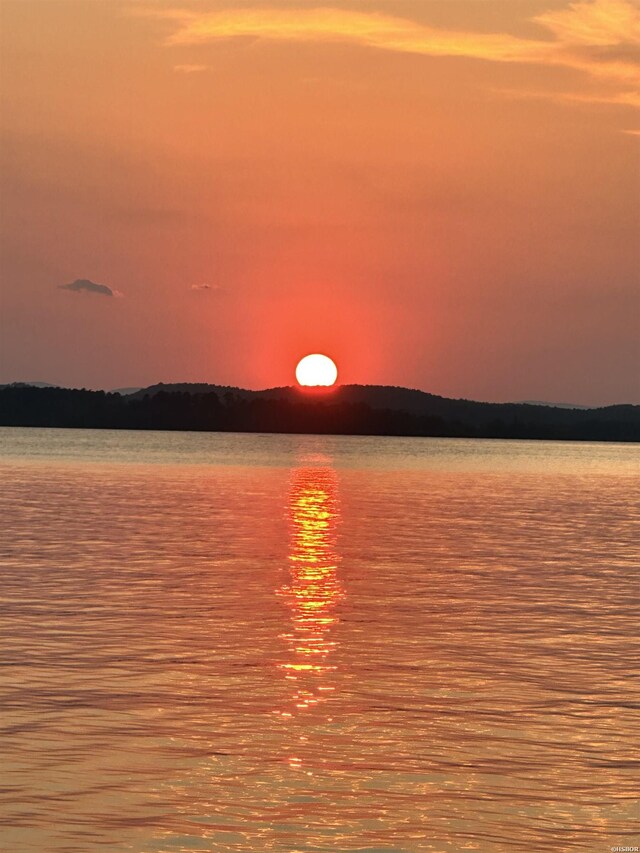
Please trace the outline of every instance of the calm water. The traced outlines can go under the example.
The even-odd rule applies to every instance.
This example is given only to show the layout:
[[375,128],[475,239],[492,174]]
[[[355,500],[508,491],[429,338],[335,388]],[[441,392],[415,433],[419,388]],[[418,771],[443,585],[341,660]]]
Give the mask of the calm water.
[[638,845],[637,681],[639,448],[625,445],[4,429],[0,429],[0,584],[1,698],[0,847],[12,853],[46,853],[240,851],[411,853],[415,851],[607,851],[613,845]]

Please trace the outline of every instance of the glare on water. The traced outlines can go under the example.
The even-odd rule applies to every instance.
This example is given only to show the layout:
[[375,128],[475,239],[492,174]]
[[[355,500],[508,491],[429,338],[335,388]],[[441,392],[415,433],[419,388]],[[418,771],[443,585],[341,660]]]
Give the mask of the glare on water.
[[[338,556],[335,545],[338,508],[336,475],[330,467],[301,467],[294,470],[288,500],[288,512],[291,531],[289,552],[290,580],[277,592],[284,596],[291,611],[291,629],[281,636],[288,645],[289,659],[279,665],[285,672],[285,677],[292,682],[292,710],[282,710],[282,716],[289,717],[322,701],[335,686],[325,683],[325,676],[335,668],[329,660],[335,642],[330,639],[331,630],[336,621],[335,608],[342,594],[337,576]],[[290,761],[300,763],[301,759],[293,756]]]
[[244,851],[400,853],[476,851],[598,851],[637,844],[637,683],[638,449],[627,445],[111,432],[2,429],[0,433],[0,575],[1,705],[0,848],[17,853]]

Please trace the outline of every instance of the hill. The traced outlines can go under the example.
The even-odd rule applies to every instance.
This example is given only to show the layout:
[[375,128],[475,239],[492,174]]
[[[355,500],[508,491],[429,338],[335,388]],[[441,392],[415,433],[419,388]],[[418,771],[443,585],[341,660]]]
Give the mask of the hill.
[[310,433],[588,440],[619,441],[640,441],[640,406],[622,405],[591,409],[572,409],[520,403],[487,403],[441,397],[417,390],[388,386],[345,385],[328,392],[309,392],[290,387],[267,389],[260,391],[204,384],[159,384],[125,396],[120,393],[17,385],[0,387],[0,426],[19,426]]
[[47,382],[33,381],[22,382],[24,381],[17,381],[12,383],[0,384],[0,389],[11,387],[27,387],[46,388],[59,387]]

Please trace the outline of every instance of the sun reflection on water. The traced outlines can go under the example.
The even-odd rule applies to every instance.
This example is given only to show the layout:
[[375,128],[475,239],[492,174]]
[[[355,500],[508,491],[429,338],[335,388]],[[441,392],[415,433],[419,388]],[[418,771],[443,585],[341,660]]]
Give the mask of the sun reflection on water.
[[[637,646],[637,508],[640,496],[635,446],[496,442],[157,433],[122,434],[121,456],[102,463],[103,433],[87,431],[87,460],[76,459],[79,433],[72,430],[18,430],[30,456],[0,461],[0,516],[10,534],[2,551],[3,710],[0,731],[6,789],[0,811],[0,847],[16,853],[222,851],[229,853],[372,850],[453,853],[471,848],[486,853],[584,853],[637,843],[637,692],[629,666]],[[460,470],[464,454],[480,454],[483,469]],[[195,464],[176,464],[175,441],[182,445]],[[138,464],[152,444],[160,463]],[[361,467],[349,467],[354,453],[366,453]],[[212,447],[213,461],[195,465]]]
[[[316,463],[297,467],[292,474],[287,505],[287,513],[290,531],[288,560],[289,576],[286,583],[277,591],[290,609],[291,619],[289,630],[281,635],[287,646],[288,654],[286,660],[278,664],[292,688],[285,708],[279,712],[284,718],[293,717],[325,702],[335,689],[330,677],[335,668],[331,657],[337,645],[331,634],[337,622],[336,606],[344,595],[337,573],[339,558],[336,543],[336,534],[340,516],[336,473],[330,465]],[[298,758],[290,758],[293,767],[300,763]]]

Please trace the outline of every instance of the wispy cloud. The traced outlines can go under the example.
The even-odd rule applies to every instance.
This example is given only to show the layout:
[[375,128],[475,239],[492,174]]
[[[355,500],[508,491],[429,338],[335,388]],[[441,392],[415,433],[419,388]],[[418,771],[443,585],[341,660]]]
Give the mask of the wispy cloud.
[[197,64],[178,64],[173,66],[173,70],[179,73],[188,74],[196,73],[205,71],[209,69],[209,65]]
[[204,12],[186,10],[150,10],[147,14],[172,20],[177,24],[177,29],[165,40],[168,45],[192,45],[240,37],[284,41],[305,41],[350,42],[358,45],[393,51],[446,56],[472,56],[495,60],[516,61],[526,54],[534,56],[549,53],[549,45],[544,42],[526,41],[507,34],[490,34],[451,32],[428,27],[410,20],[382,14],[331,8],[291,9],[247,8]]
[[203,283],[201,284],[193,284],[190,289],[193,291],[217,291],[221,290],[221,286],[214,284]]
[[538,16],[534,19],[551,31],[560,43],[589,46],[603,46],[638,43],[640,39],[640,18],[639,7],[628,0],[583,0],[583,2],[570,3],[567,8],[547,12]]
[[233,8],[211,12],[183,9],[147,10],[144,14],[161,17],[173,23],[175,28],[165,41],[169,45],[199,45],[239,37],[280,41],[305,41],[342,42],[380,50],[438,56],[473,58],[487,61],[541,64],[568,68],[584,72],[601,83],[624,90],[625,101],[640,105],[640,94],[629,89],[636,86],[640,69],[640,7],[630,0],[587,0],[568,4],[566,8],[541,14],[533,20],[548,31],[550,38],[546,40],[527,39],[504,33],[457,32],[434,28],[411,20],[384,14],[333,8]]
[[630,91],[616,91],[595,93],[591,92],[536,90],[527,90],[507,88],[497,88],[493,90],[496,95],[510,97],[517,99],[550,100],[559,103],[594,104],[634,107],[640,106],[640,94]]
[[111,297],[119,297],[123,295],[118,291],[113,289],[106,285],[93,282],[87,279],[78,279],[68,284],[59,285],[59,289],[80,293],[96,294]]

